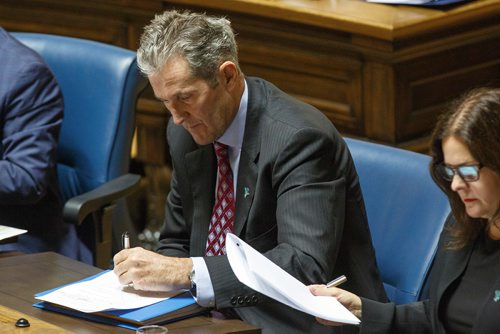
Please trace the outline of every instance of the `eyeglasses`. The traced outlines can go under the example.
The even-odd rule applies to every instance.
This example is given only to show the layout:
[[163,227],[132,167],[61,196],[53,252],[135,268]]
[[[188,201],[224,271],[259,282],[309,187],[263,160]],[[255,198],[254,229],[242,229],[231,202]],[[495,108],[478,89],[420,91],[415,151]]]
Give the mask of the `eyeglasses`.
[[478,163],[478,164],[465,165],[456,167],[452,167],[448,166],[442,164],[437,166],[437,171],[442,178],[447,181],[452,181],[455,174],[458,174],[461,179],[466,182],[473,182],[479,180],[479,172],[483,165]]

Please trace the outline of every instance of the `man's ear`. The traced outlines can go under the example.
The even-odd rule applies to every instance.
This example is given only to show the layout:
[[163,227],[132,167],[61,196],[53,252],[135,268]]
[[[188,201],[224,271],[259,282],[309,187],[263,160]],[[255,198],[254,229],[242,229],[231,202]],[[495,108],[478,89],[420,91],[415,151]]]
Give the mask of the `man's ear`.
[[221,75],[221,81],[224,85],[225,86],[229,88],[234,87],[237,81],[238,77],[238,71],[236,66],[233,62],[229,61],[227,61],[222,64],[221,64],[219,68],[219,72]]

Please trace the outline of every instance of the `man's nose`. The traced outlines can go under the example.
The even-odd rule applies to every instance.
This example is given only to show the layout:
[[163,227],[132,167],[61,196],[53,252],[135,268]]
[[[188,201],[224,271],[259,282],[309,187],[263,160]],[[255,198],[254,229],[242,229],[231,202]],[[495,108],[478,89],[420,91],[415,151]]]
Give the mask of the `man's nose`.
[[185,113],[179,110],[175,104],[176,103],[170,103],[167,107],[167,108],[172,116],[173,120],[176,125],[181,125],[184,121],[185,117]]

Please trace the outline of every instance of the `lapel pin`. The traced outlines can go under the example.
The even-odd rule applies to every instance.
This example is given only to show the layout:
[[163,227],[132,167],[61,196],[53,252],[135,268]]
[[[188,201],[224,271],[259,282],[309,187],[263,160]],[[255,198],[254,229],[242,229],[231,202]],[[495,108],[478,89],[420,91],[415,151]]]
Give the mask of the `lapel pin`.
[[500,299],[500,290],[495,290],[495,297],[493,298],[494,302],[498,302]]
[[244,187],[244,198],[247,198],[250,194],[250,189],[248,187]]

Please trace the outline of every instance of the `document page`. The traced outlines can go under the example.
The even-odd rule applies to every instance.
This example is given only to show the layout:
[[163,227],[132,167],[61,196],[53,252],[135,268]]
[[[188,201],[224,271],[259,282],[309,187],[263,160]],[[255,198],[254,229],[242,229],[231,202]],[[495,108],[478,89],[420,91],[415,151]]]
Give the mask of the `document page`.
[[21,229],[16,228],[2,225],[0,225],[0,240],[7,239],[18,235],[23,234],[27,232],[27,230]]
[[359,324],[360,320],[356,317],[333,297],[319,296],[315,296],[311,294],[307,286],[302,283],[233,234],[227,234],[226,239],[226,251],[232,269],[238,279],[243,283],[253,289],[284,304],[296,309],[314,316],[333,321],[350,324]]
[[63,306],[83,312],[87,313],[121,309],[132,309],[147,306],[164,300],[174,296],[183,291],[163,292],[140,291],[128,286],[124,286],[120,284],[116,275],[111,271],[106,271],[105,273],[89,280],[85,280],[61,287],[46,294],[40,295],[35,295],[36,299]]

